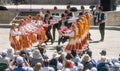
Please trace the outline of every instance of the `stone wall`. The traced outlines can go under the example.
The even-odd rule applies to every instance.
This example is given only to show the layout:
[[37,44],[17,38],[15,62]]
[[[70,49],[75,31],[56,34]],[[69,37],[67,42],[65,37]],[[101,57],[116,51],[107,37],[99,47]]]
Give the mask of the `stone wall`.
[[[101,0],[31,0],[31,4],[52,4],[61,5],[65,5],[69,3],[76,5],[94,5],[99,4],[99,1]],[[30,4],[30,0],[25,0],[26,2],[26,3]]]
[[9,24],[13,18],[17,15],[17,12],[13,11],[0,11],[0,24]]
[[107,12],[106,15],[106,25],[113,26],[118,26],[119,25],[120,27],[120,11],[114,12],[116,11],[110,11],[112,12]]

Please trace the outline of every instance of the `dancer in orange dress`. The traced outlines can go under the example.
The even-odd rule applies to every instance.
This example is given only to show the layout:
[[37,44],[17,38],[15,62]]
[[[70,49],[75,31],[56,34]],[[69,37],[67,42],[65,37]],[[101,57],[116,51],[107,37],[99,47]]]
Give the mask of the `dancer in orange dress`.
[[69,36],[69,41],[65,49],[65,51],[77,50],[78,48],[76,46],[76,27],[77,29],[76,22],[77,24],[76,19],[73,19],[72,21],[72,25],[69,30],[66,31],[65,34],[66,32],[65,36]]
[[19,31],[21,32],[20,39],[21,50],[27,48],[31,47],[31,43],[29,41],[29,37],[28,39],[29,34],[26,32],[25,27],[25,20],[23,19],[21,19],[19,23]]
[[37,35],[37,39],[39,42],[39,44],[37,45],[41,46],[43,42],[45,42],[47,39],[45,32],[46,32],[44,28],[43,27],[44,22],[42,21],[40,15],[38,13],[36,16],[35,26],[37,27],[37,32],[36,30]]
[[19,40],[19,35],[21,34],[18,30],[17,26],[14,24],[12,24],[12,28],[11,26],[9,38],[12,48],[14,48],[15,52],[21,49],[20,43]]

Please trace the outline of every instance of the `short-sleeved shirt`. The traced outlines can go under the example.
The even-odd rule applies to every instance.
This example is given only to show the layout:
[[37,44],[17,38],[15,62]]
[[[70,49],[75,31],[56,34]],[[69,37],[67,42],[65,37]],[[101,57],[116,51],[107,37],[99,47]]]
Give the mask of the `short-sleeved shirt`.
[[0,63],[3,63],[8,64],[10,62],[10,58],[6,57],[4,58],[0,58]]
[[23,66],[15,66],[17,67],[13,67],[9,70],[14,71],[27,71],[29,69],[27,67]]

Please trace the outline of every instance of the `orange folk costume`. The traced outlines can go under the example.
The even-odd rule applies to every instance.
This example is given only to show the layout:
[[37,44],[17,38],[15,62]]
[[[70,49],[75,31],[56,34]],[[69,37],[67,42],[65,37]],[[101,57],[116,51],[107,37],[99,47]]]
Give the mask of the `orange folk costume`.
[[11,44],[12,49],[13,47],[15,51],[17,51],[21,49],[20,42],[19,41],[19,37],[20,33],[16,27],[15,23],[14,25],[13,23],[10,31],[9,39]]
[[37,20],[35,23],[36,28],[37,26],[37,32],[36,30],[37,36],[37,40],[42,43],[46,41],[47,39],[45,32],[45,29],[43,27],[43,21]]
[[75,41],[76,37],[76,23],[72,24],[72,25],[71,29],[66,32],[68,33],[64,35],[67,36],[65,35],[69,36],[69,41],[65,49],[65,51],[69,51],[79,49],[77,48],[76,47],[76,39]]
[[23,19],[21,19],[19,23],[19,30],[21,33],[20,38],[21,50],[27,48],[31,47],[31,44],[29,38],[29,33],[26,32],[25,27],[25,23]]
[[[79,21],[76,25],[76,48],[78,51],[82,50],[81,37],[80,39],[81,35],[81,31],[80,33],[81,27],[81,25]],[[78,25],[78,23],[79,23],[79,24]]]

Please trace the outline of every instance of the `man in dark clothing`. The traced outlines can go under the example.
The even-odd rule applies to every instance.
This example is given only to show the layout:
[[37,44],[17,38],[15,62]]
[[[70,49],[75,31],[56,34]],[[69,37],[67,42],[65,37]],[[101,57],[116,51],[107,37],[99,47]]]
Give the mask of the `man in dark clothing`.
[[[59,16],[59,14],[57,8],[58,7],[54,7],[54,13],[53,11],[52,16]],[[53,27],[53,31],[52,29],[53,33],[53,40],[55,40],[55,33],[57,26],[57,24],[54,24]]]
[[68,14],[66,15],[69,17],[73,17],[73,15],[71,11],[70,10],[71,8],[69,4],[67,7]]
[[[57,29],[59,30],[65,27],[69,28],[70,27],[70,23],[69,25],[67,21],[66,22],[66,17],[63,13],[61,16],[62,17],[62,21],[61,19],[57,25]],[[63,36],[61,37],[60,37],[58,41],[58,45],[60,45],[61,40],[63,42],[67,40],[69,38],[64,36]]]
[[102,10],[103,10],[102,7],[99,7],[99,8],[98,21],[100,33],[101,37],[101,40],[99,41],[104,41],[105,29],[105,15]]
[[49,14],[46,14],[45,17],[44,21],[47,25],[48,23],[48,27],[44,27],[46,31],[47,41],[45,41],[46,45],[48,41],[51,40],[51,44],[53,44],[53,39],[50,31],[51,29],[50,22],[50,18]]

